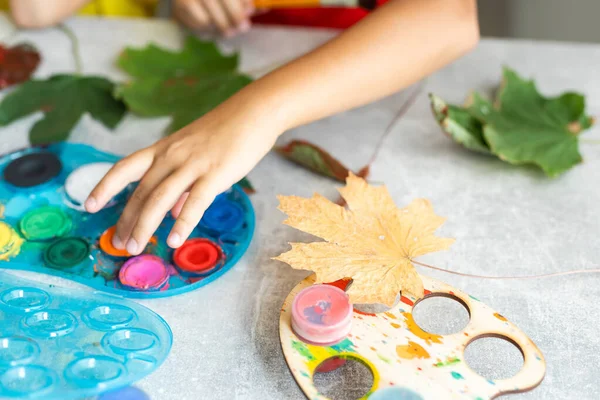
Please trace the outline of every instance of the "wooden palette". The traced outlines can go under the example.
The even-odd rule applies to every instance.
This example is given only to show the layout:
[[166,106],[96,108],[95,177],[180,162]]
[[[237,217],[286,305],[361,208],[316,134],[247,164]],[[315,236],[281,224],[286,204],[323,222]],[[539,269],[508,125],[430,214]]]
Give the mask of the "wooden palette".
[[[331,346],[319,346],[306,343],[295,334],[291,327],[291,305],[296,295],[303,289],[313,284],[315,279],[313,274],[298,284],[286,298],[280,314],[280,338],[285,359],[295,379],[307,398],[315,400],[327,400],[326,396],[319,393],[313,382],[315,371],[325,361],[332,358],[354,359],[361,362],[372,371],[374,384],[364,398],[397,399],[401,398],[420,399],[491,399],[503,394],[528,391],[539,385],[544,378],[546,367],[543,355],[534,343],[510,321],[478,300],[446,284],[422,275],[427,297],[438,296],[450,297],[465,306],[470,315],[470,321],[461,332],[444,336],[425,332],[416,324],[412,316],[415,299],[403,296],[398,304],[385,313],[370,314],[354,310],[351,333],[343,341]],[[481,337],[497,337],[510,341],[521,350],[524,361],[522,369],[512,378],[500,380],[488,380],[471,369],[464,360],[464,351],[468,344]],[[399,393],[395,397],[392,392]]]

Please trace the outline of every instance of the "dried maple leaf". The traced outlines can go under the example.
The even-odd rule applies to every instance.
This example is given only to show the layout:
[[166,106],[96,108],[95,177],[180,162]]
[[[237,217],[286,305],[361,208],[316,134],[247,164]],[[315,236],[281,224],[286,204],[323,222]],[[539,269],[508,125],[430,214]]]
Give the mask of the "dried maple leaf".
[[5,47],[0,44],[0,89],[22,82],[27,81],[39,65],[41,58],[36,48],[28,44],[19,44],[12,47]]
[[348,210],[317,194],[309,199],[293,196],[279,196],[280,204],[279,209],[289,216],[284,223],[295,228],[322,238],[327,242],[293,243],[291,250],[275,258],[288,264],[293,268],[315,271],[317,283],[327,283],[346,278],[354,280],[348,291],[352,303],[379,303],[392,306],[399,292],[421,298],[424,293],[423,284],[411,261],[416,257],[432,252],[447,249],[455,239],[435,237],[434,232],[446,220],[435,214],[429,201],[425,199],[414,200],[408,207],[400,209],[395,205],[386,187],[369,186],[364,180],[351,173],[346,180],[347,185],[339,190],[348,205]]

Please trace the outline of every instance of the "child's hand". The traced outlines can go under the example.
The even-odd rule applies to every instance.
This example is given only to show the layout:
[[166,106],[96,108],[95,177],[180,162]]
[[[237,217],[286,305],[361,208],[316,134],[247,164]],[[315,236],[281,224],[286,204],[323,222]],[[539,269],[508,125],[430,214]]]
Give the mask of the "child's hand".
[[141,181],[127,204],[117,224],[113,245],[120,249],[126,248],[129,253],[135,255],[140,254],[170,209],[177,220],[167,240],[169,247],[178,247],[186,240],[216,196],[226,190],[246,175],[271,148],[282,129],[276,129],[277,123],[271,118],[260,115],[261,111],[252,110],[232,99],[176,133],[119,161],[93,190],[85,204],[86,209],[90,212],[97,212],[112,198],[132,182]]
[[191,29],[196,30],[205,30],[214,27],[218,28],[221,33],[227,36],[232,36],[238,33],[247,31],[250,27],[250,22],[249,18],[252,14],[254,10],[252,0],[174,0],[173,7],[173,13],[178,20]]

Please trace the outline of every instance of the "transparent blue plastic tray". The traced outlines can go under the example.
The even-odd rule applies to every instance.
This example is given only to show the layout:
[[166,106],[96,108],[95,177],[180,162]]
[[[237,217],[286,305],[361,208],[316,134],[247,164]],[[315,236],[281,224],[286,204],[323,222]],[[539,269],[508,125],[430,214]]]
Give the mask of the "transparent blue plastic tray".
[[117,296],[82,290],[59,288],[15,277],[0,271],[0,399],[32,399],[63,400],[81,398],[128,385],[148,375],[161,365],[170,351],[172,343],[172,333],[165,321],[155,313],[136,303]]
[[[153,241],[143,253],[155,255],[164,260],[169,272],[167,284],[156,290],[134,290],[122,284],[118,278],[119,269],[127,259],[106,255],[99,246],[99,239],[103,232],[116,223],[134,187],[132,185],[115,198],[112,205],[95,214],[86,213],[79,204],[74,204],[66,194],[64,184],[70,173],[82,165],[98,162],[117,162],[120,157],[100,151],[90,146],[65,142],[42,147],[28,148],[0,157],[0,223],[7,223],[25,240],[23,233],[19,231],[19,222],[28,211],[48,205],[60,207],[72,221],[71,229],[62,237],[75,237],[84,239],[90,245],[90,255],[81,263],[68,268],[57,268],[47,265],[42,254],[54,241],[24,241],[18,254],[4,259],[0,256],[0,268],[26,270],[53,275],[79,282],[98,290],[132,298],[153,298],[170,296],[196,289],[213,281],[233,267],[246,251],[251,241],[255,225],[255,214],[250,201],[241,188],[236,185],[216,199],[192,234],[190,238],[206,238],[219,245],[224,256],[221,261],[209,274],[201,276],[183,271],[176,266],[173,260],[173,250],[166,245],[166,238],[175,220],[167,216],[155,234]],[[62,163],[62,169],[59,175],[47,182],[30,188],[18,188],[4,180],[2,173],[10,162],[24,155],[37,152],[51,152],[58,156]],[[215,221],[219,221],[219,201],[225,199],[243,211],[239,223],[227,223],[215,229]]]

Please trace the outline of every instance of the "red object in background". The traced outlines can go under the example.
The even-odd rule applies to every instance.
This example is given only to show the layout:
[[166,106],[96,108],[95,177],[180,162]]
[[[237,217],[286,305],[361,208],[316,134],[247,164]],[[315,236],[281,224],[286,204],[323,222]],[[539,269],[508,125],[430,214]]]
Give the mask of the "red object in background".
[[38,52],[33,46],[26,44],[20,44],[9,48],[0,45],[0,89],[22,82],[27,81],[36,69],[40,62],[41,58]]
[[[276,25],[287,25],[311,27],[345,29],[351,26],[367,15],[370,11],[360,8],[324,7],[320,8],[282,9],[272,10],[252,18],[252,22],[257,24]],[[381,6],[389,0],[377,0],[377,5]]]

